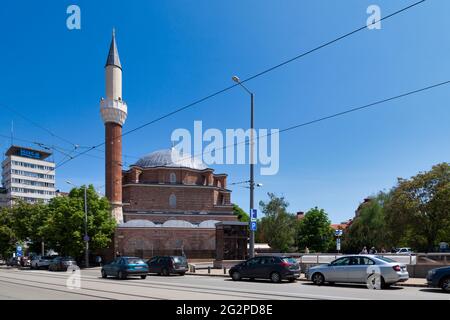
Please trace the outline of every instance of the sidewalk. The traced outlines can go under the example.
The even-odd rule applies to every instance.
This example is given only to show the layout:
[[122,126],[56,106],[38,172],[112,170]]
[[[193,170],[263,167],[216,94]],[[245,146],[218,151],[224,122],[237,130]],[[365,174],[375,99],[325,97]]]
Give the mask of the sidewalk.
[[[223,269],[215,269],[211,268],[209,273],[208,274],[208,269],[196,269],[196,272],[187,272],[186,275],[206,276],[215,277],[225,277],[225,278],[229,277],[227,268],[226,273],[225,275]],[[405,282],[399,282],[395,284],[395,286],[414,287],[427,287],[427,282],[425,278],[411,278]],[[302,273],[301,277],[297,280],[300,281],[308,281],[305,277],[303,273]]]

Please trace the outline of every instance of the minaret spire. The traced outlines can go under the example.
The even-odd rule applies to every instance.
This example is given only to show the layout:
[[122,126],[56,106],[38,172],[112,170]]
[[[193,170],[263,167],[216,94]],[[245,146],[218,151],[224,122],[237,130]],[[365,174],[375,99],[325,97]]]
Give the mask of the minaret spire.
[[109,65],[116,66],[122,69],[118,52],[115,36],[115,28],[113,28],[112,33],[112,38],[106,64],[105,67]]

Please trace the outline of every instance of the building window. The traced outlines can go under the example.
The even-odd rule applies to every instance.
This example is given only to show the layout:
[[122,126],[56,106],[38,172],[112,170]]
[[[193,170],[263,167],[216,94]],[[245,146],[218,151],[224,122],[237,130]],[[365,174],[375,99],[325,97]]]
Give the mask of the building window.
[[176,184],[176,174],[172,172],[171,174],[170,172],[170,183],[172,184]]
[[169,206],[172,208],[176,208],[176,198],[175,194],[171,194],[169,198]]

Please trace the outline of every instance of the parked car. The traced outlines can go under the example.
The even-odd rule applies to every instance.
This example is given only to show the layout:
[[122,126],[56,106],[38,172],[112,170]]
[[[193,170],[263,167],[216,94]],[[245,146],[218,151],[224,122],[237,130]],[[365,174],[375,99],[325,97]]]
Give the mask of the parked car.
[[306,273],[307,279],[318,285],[322,285],[326,282],[332,284],[336,282],[345,283],[368,283],[369,277],[373,274],[373,270],[377,270],[380,276],[381,288],[386,288],[398,282],[403,282],[409,279],[409,274],[405,265],[388,258],[374,255],[356,255],[352,256],[345,256],[337,259],[330,263],[309,268]]
[[148,260],[147,263],[149,267],[149,273],[155,273],[159,275],[168,276],[171,274],[178,274],[182,276],[188,271],[188,266],[187,259],[182,256],[155,256]]
[[16,266],[20,266],[20,258],[18,257],[13,257],[9,258],[6,262],[6,265],[9,266],[14,267]]
[[26,256],[25,257],[21,257],[20,260],[20,266],[23,267],[30,267],[31,265],[31,258]]
[[413,253],[411,249],[412,248],[406,247],[402,247],[404,248],[398,248],[396,254],[411,254]]
[[283,256],[260,256],[253,258],[234,266],[229,270],[229,274],[235,282],[244,278],[252,279],[269,279],[273,282],[278,283],[285,279],[286,279],[292,282],[299,278],[301,270],[298,262],[294,258]]
[[136,257],[120,257],[109,263],[102,266],[101,272],[102,278],[106,278],[111,275],[120,279],[125,279],[129,276],[139,276],[143,279],[145,279],[147,275],[149,270],[148,266],[144,260],[140,258]]
[[50,261],[49,268],[48,266],[49,271],[67,271],[68,267],[77,265],[76,261],[71,257],[57,257]]
[[429,287],[433,287],[440,288],[445,291],[445,292],[450,293],[450,267],[443,267],[439,268],[436,268],[429,271],[427,275],[427,282]]
[[31,263],[31,269],[43,269],[41,268],[47,269],[49,266],[51,262],[56,256],[36,256],[32,258]]

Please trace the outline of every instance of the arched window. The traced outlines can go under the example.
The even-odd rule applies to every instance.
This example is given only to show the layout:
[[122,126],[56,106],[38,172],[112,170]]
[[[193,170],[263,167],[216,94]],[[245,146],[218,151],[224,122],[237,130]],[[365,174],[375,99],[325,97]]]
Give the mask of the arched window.
[[169,198],[169,206],[172,208],[176,208],[176,198],[175,194],[171,194]]
[[170,172],[170,183],[172,184],[176,184],[176,174],[172,172],[171,174]]

